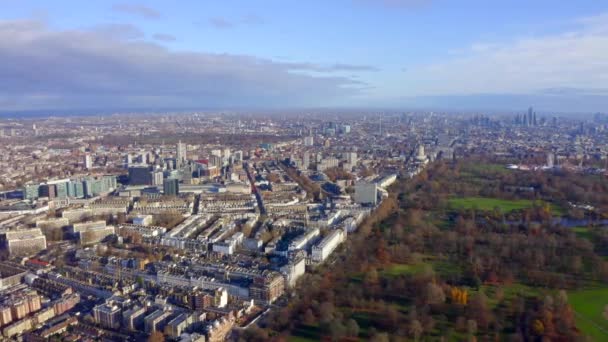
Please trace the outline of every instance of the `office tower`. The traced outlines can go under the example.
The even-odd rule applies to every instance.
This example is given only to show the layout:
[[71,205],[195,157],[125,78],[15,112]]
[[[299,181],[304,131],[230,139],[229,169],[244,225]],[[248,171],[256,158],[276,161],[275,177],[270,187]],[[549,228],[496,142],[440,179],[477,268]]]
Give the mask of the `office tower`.
[[179,179],[169,178],[164,181],[163,188],[164,194],[168,196],[177,196],[179,193]]
[[314,144],[314,138],[312,136],[308,136],[304,138],[304,145],[307,146],[313,146]]
[[91,155],[87,153],[87,154],[84,155],[84,168],[88,170],[90,170],[92,167],[92,159]]
[[177,151],[176,159],[176,163],[178,167],[179,168],[183,167],[186,163],[187,159],[187,148],[186,144],[179,141],[177,145],[176,151]]
[[50,199],[54,198],[56,197],[55,186],[54,184],[42,184],[39,189],[39,193],[40,197],[47,197]]
[[68,182],[60,182],[55,184],[56,196],[58,198],[67,198],[68,196]]
[[150,175],[152,183],[152,185],[157,186],[159,187],[163,185],[164,180],[164,176],[162,171],[160,170],[153,170],[155,171],[151,171]]
[[151,172],[150,167],[146,166],[132,166],[128,168],[129,182],[132,185],[152,185]]
[[527,126],[532,126],[533,122],[533,107],[529,107],[528,111],[527,120]]
[[356,183],[355,188],[354,201],[359,204],[370,204],[375,205],[377,202],[377,185],[371,181],[371,183],[365,182],[361,182],[357,184]]
[[24,199],[32,200],[35,199],[39,198],[40,188],[39,190],[40,186],[39,184],[29,184],[31,185],[26,185],[24,191]]

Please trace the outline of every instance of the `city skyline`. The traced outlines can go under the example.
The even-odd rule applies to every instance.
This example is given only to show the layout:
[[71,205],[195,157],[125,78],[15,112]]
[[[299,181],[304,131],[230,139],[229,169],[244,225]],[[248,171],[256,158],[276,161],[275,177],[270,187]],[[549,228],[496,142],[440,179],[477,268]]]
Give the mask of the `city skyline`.
[[533,105],[541,110],[561,112],[597,112],[606,109],[608,66],[603,57],[608,49],[608,6],[592,1],[558,4],[542,0],[531,4],[522,1],[487,4],[476,0],[453,5],[445,1],[398,1],[346,0],[327,3],[318,1],[283,3],[268,0],[264,5],[236,1],[222,2],[186,2],[176,6],[159,1],[137,2],[96,2],[57,1],[51,6],[41,1],[3,1],[0,17],[0,73],[6,81],[0,92],[0,110],[90,110],[174,108],[268,108],[430,108],[460,110],[516,110]]

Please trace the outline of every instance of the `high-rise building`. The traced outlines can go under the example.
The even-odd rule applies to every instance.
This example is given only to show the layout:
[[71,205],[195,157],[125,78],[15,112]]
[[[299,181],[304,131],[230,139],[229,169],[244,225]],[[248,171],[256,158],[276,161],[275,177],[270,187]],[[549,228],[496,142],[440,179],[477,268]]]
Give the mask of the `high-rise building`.
[[120,328],[121,318],[121,310],[118,306],[114,306],[106,303],[98,306],[94,307],[93,311],[95,322],[103,327],[112,329],[116,329]]
[[310,166],[310,152],[306,151],[308,152],[304,152],[303,156],[303,160],[302,169],[307,170]]
[[25,186],[24,194],[24,198],[27,199],[31,200],[39,198],[40,186],[39,184],[30,184]]
[[215,155],[211,155],[209,159],[209,165],[219,167],[217,168],[221,168],[223,166],[224,162],[223,158],[219,156]]
[[133,158],[131,154],[126,154],[125,159],[125,167],[128,168],[133,162]]
[[170,196],[175,196],[179,194],[179,179],[170,178],[165,180],[163,186],[164,194]]
[[548,153],[547,156],[547,167],[552,168],[554,167],[555,159],[555,155],[552,153]]
[[187,148],[186,144],[179,141],[176,148],[176,158],[177,164],[180,168],[186,164],[187,158]]
[[145,166],[139,165],[141,166],[131,166],[128,168],[129,182],[132,185],[151,185],[152,183],[151,175],[151,171],[149,166]]
[[152,171],[150,176],[152,181],[152,185],[159,187],[163,185],[164,180],[164,176],[162,171],[160,170],[154,170],[156,171]]
[[239,162],[243,161],[243,151],[239,150],[240,151],[235,151],[233,154],[233,158],[234,162]]
[[370,204],[375,205],[377,202],[377,187],[376,183],[370,182],[360,182],[355,185],[354,201],[359,204]]
[[314,144],[314,140],[313,136],[308,136],[304,138],[304,145],[307,146],[313,146]]
[[56,197],[55,186],[54,184],[44,184],[40,186],[39,191],[39,196],[42,197],[47,197],[50,199],[51,199]]
[[358,161],[357,154],[356,152],[347,152],[345,158],[348,164],[355,165],[356,165]]
[[87,153],[87,154],[84,155],[84,160],[83,162],[84,168],[88,170],[92,169],[92,166],[93,164],[91,155]]

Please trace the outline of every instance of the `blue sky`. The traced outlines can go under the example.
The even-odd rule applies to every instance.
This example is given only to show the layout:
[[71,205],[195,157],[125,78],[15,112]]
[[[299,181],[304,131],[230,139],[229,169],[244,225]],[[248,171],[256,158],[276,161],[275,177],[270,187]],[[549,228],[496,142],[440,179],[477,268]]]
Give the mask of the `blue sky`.
[[461,110],[470,109],[513,110],[537,103],[549,111],[603,111],[608,104],[608,2],[598,1],[365,0],[310,0],[138,1],[0,0],[0,77],[9,81],[0,86],[0,106],[5,109],[78,108],[99,108],[111,103],[118,107],[345,107],[349,106],[394,108],[421,107]]

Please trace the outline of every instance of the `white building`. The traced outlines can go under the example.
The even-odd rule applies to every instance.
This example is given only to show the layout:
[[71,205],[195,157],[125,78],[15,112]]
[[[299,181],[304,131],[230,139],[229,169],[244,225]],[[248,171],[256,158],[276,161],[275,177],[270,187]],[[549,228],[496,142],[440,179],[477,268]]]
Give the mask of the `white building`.
[[295,286],[298,279],[305,273],[305,269],[306,259],[302,257],[296,259],[281,267],[281,272],[285,278],[285,286],[289,288]]
[[87,154],[84,155],[84,162],[83,162],[85,170],[86,169],[91,169],[93,164],[91,155],[87,153]]
[[353,152],[349,152],[345,154],[345,159],[347,163],[352,165],[356,165],[358,161],[357,153]]
[[135,217],[134,217],[132,221],[134,225],[148,226],[152,224],[153,220],[153,215],[139,215]]
[[346,237],[346,232],[341,229],[336,229],[331,232],[316,245],[312,249],[311,258],[313,262],[320,263],[327,259],[327,258],[341,243],[345,241]]
[[46,238],[42,233],[41,228],[34,228],[32,229],[26,229],[6,232],[6,241],[9,253],[11,256],[16,255],[32,255],[42,250],[46,249],[47,245],[46,242]]
[[377,187],[376,183],[370,182],[360,182],[355,185],[354,201],[359,204],[368,204],[377,205]]

